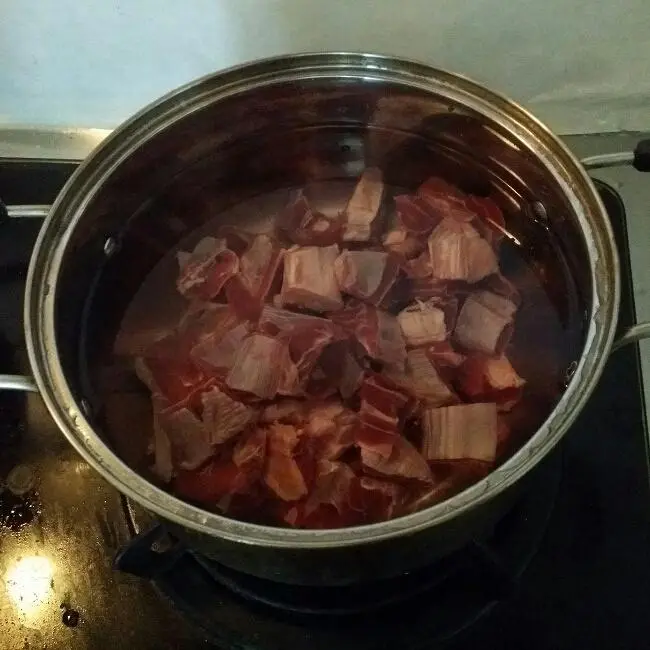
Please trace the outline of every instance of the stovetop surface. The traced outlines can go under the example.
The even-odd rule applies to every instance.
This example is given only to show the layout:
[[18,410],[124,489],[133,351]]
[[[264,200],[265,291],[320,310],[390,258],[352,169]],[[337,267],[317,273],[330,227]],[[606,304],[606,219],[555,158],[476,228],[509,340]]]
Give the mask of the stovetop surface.
[[[77,455],[58,431],[38,396],[0,393],[0,647],[4,650],[31,648],[97,650],[119,647],[159,650],[209,647],[206,632],[192,624],[153,583],[113,570],[113,556],[133,538],[122,497]],[[603,649],[646,649],[650,633],[650,503],[645,423],[637,348],[630,347],[612,355],[597,391],[554,457],[561,470],[557,492],[539,548],[515,586],[490,612],[444,646],[450,648]],[[20,218],[0,225],[0,372],[27,370],[21,321],[22,292],[30,251],[40,226],[39,220]],[[267,624],[255,629],[257,614],[238,598],[222,597],[214,614],[229,634],[221,636],[225,645],[250,649],[316,647],[319,627],[304,619],[291,623],[293,646],[285,642],[290,637],[273,636]],[[8,203],[50,203],[75,165],[64,163],[0,162],[0,196]],[[622,255],[624,282],[621,327],[634,319],[625,225],[619,200],[610,189],[603,189]],[[403,647],[434,648],[430,638],[405,633]],[[375,648],[395,648],[394,639],[376,638]],[[246,632],[237,639],[237,624]],[[373,625],[366,632],[372,638]]]

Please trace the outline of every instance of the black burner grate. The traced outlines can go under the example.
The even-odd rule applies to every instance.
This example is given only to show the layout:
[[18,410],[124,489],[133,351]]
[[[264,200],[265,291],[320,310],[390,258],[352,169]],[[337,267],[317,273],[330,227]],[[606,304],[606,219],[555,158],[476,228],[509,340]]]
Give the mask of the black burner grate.
[[[390,579],[341,587],[305,587],[281,584],[240,573],[169,542],[168,536],[161,526],[138,535],[115,559],[118,568],[152,578],[157,587],[220,647],[254,647],[261,628],[265,629],[263,648],[325,648],[334,643],[341,649],[369,650],[383,647],[390,638],[396,647],[409,648],[428,647],[456,634],[486,613],[498,602],[516,592],[518,580],[539,547],[551,514],[561,475],[561,456],[557,451],[539,466],[531,479],[531,487],[508,514],[482,539],[425,568]],[[137,525],[132,508],[126,507],[135,529]],[[169,547],[160,553],[161,543]]]

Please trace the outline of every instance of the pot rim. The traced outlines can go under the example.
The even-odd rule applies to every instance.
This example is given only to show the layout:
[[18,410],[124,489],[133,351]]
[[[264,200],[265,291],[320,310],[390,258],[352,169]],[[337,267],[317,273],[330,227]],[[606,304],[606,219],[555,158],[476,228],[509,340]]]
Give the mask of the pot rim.
[[[606,212],[596,188],[578,160],[552,132],[518,104],[462,76],[410,60],[375,54],[337,52],[329,53],[308,53],[263,59],[204,76],[169,93],[142,109],[105,139],[77,169],[58,196],[40,232],[30,261],[24,307],[25,331],[29,360],[37,387],[57,425],[80,455],[119,491],[164,518],[207,535],[245,544],[270,547],[329,548],[376,542],[441,524],[491,499],[519,480],[554,447],[580,412],[599,379],[614,339],[620,295],[620,273],[616,246]],[[58,355],[55,332],[55,306],[59,271],[70,237],[86,206],[118,165],[149,138],[171,124],[213,102],[264,85],[330,76],[387,81],[453,98],[503,126],[528,146],[560,185],[577,216],[587,247],[593,291],[589,326],[582,356],[567,389],[543,425],[518,452],[480,481],[447,500],[420,511],[387,522],[329,530],[302,530],[265,526],[235,520],[192,506],[150,483],[118,458],[94,431],[66,381]]]

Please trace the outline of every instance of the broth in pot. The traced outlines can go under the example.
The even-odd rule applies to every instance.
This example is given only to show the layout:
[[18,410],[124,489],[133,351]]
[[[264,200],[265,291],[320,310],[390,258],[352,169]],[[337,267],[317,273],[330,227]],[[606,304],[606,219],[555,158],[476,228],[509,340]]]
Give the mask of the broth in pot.
[[[366,167],[356,179],[315,179],[303,185],[265,192],[219,212],[183,237],[155,266],[131,300],[98,375],[106,429],[124,460],[181,498],[227,516],[263,524],[307,528],[334,528],[379,522],[413,512],[448,498],[488,474],[530,438],[551,411],[566,384],[566,369],[580,352],[582,314],[561,246],[538,219],[510,213],[502,192],[490,186],[464,188],[444,169],[410,186],[388,184],[380,167]],[[164,197],[147,209],[166,209]],[[545,257],[558,260],[553,269],[544,264]],[[516,217],[526,220],[526,239]]]

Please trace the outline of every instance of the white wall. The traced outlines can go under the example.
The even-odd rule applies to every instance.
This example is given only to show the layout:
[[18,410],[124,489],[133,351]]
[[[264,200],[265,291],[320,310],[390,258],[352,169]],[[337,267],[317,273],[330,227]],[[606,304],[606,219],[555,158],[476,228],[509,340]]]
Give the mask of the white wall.
[[0,0],[0,123],[111,127],[163,92],[210,71],[258,57],[288,52],[330,49],[378,51],[422,59],[441,67],[464,73],[520,100],[558,131],[566,133],[650,129],[650,0],[421,0]]

